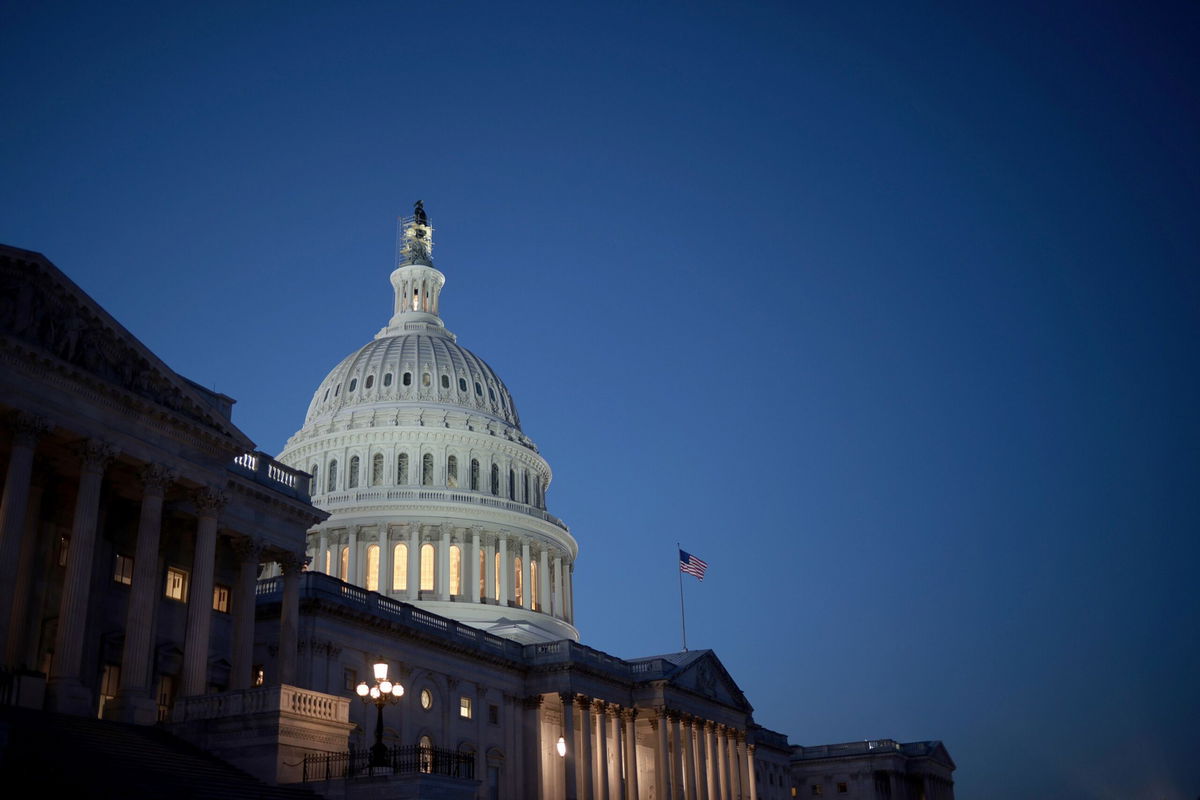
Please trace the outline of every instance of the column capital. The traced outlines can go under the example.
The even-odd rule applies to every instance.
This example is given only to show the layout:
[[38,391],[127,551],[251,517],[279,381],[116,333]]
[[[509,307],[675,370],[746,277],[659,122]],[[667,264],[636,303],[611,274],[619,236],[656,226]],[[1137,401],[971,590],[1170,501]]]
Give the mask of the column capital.
[[638,713],[638,709],[634,708],[622,708],[619,713],[622,719],[626,721],[636,721]]
[[575,693],[564,691],[559,691],[558,695],[564,707],[572,704],[575,700]]
[[176,480],[178,476],[176,472],[168,467],[154,463],[147,463],[139,471],[139,477],[143,486],[144,494],[151,495],[162,495],[170,484]]
[[526,696],[523,700],[524,707],[528,709],[536,709],[542,706],[544,699],[541,694]]
[[718,728],[718,724],[711,720],[703,720],[702,723],[705,730],[710,733],[715,734]]
[[280,565],[282,572],[286,575],[300,572],[305,563],[305,556],[302,554],[287,552],[278,556],[276,560]]
[[239,536],[232,539],[232,547],[240,562],[255,562],[259,561],[264,549],[264,545],[257,540],[249,536]]
[[217,488],[208,486],[195,490],[192,494],[192,500],[200,517],[216,517],[220,511],[228,502],[224,492]]
[[593,701],[590,697],[581,694],[575,696],[575,701],[579,708],[586,711],[589,710]]
[[23,445],[29,447],[35,446],[38,439],[53,429],[53,425],[46,417],[23,411],[17,411],[12,416],[11,423],[14,444]]
[[595,699],[592,704],[593,710],[600,715],[607,716],[608,710],[610,704],[603,700]]
[[99,439],[89,439],[80,446],[80,455],[84,472],[102,473],[113,459],[118,455],[119,451],[113,444]]

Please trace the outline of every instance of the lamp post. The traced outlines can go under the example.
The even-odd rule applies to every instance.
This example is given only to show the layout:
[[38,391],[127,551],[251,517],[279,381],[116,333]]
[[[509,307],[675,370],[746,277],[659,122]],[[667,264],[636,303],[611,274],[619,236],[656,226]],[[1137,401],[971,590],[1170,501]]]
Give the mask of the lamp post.
[[377,707],[377,718],[375,734],[375,742],[371,750],[369,766],[373,768],[388,766],[387,752],[382,740],[383,712],[385,705],[397,703],[404,694],[403,686],[388,680],[388,664],[380,662],[373,665],[375,685],[369,685],[364,681],[359,683],[356,688],[356,693],[364,703],[373,704]]

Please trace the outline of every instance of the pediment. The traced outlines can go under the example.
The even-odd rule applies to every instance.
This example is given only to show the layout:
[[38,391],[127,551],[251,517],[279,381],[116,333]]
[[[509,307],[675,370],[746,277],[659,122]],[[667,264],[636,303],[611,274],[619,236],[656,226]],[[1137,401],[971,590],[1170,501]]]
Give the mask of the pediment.
[[705,651],[688,662],[680,665],[679,669],[667,678],[670,685],[696,693],[722,705],[750,712],[752,709],[744,694],[712,651]]
[[222,436],[246,450],[253,449],[253,443],[229,421],[231,399],[208,391],[177,374],[41,254],[0,245],[0,336],[19,342],[53,366],[77,370],[90,382],[128,393]]

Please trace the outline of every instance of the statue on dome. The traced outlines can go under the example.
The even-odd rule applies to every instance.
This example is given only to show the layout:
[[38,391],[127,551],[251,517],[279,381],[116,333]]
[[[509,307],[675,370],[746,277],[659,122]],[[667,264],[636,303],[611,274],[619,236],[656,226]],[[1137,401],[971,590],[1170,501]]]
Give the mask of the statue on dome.
[[414,220],[417,225],[428,226],[428,220],[427,215],[423,207],[423,201],[419,200],[414,203]]

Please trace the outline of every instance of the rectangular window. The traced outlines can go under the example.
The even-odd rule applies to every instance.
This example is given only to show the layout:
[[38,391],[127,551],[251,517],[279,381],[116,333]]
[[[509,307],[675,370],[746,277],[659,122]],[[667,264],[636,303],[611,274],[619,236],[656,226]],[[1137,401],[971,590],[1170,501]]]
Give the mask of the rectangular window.
[[167,572],[165,588],[165,593],[166,597],[182,602],[186,602],[187,598],[188,573],[184,570],[173,567],[168,567]]
[[173,677],[164,674],[160,679],[157,692],[158,720],[161,722],[168,720],[173,700],[174,690]]
[[229,613],[230,591],[230,587],[219,585],[214,585],[213,592],[213,610],[224,613]]
[[470,719],[472,716],[472,702],[471,698],[463,696],[465,697],[460,697],[460,708],[459,713],[461,718]]
[[845,782],[837,782],[837,790],[839,794],[843,794],[848,792],[848,784]]
[[103,718],[103,713],[106,703],[116,698],[120,677],[120,667],[117,665],[105,665],[102,672],[99,695],[99,699],[98,718]]
[[57,562],[59,567],[65,567],[67,563],[70,539],[64,536],[59,538],[58,557]]
[[113,578],[115,582],[121,583],[127,585],[131,585],[132,581],[133,563],[133,558],[118,554],[115,562]]
[[349,668],[344,668],[344,689],[351,692],[355,691],[358,682],[356,670]]
[[499,723],[499,707],[492,703],[488,708],[488,718],[489,724],[498,725]]
[[252,674],[253,678],[252,685],[255,687],[263,686],[265,681],[265,671],[263,665],[257,664],[252,667]]

